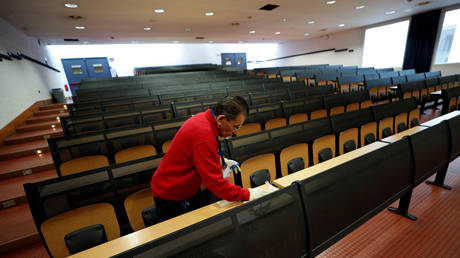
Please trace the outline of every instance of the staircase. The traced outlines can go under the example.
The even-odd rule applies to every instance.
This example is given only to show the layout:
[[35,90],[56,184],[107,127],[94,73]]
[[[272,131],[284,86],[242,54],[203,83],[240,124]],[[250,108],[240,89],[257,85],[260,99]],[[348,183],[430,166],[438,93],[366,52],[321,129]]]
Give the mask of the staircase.
[[52,158],[48,148],[47,138],[59,137],[64,135],[58,118],[69,115],[68,114],[64,104],[47,104],[41,106],[33,115],[26,120],[25,124],[15,128],[16,133],[3,140],[4,145],[0,147],[0,243],[0,255],[13,250],[21,249],[21,247],[33,245],[41,241],[32,218],[23,188],[23,183],[41,181],[57,177]]

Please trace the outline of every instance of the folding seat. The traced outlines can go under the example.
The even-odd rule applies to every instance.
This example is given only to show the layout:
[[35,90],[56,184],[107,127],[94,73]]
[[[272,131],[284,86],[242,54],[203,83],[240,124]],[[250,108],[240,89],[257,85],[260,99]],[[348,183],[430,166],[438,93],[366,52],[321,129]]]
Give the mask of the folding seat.
[[136,231],[155,224],[160,221],[156,215],[156,209],[154,200],[150,187],[133,193],[126,197],[124,201],[124,205],[125,209],[131,228]]
[[166,153],[169,148],[170,144],[171,144],[172,140],[169,140],[165,141],[162,145],[162,152],[165,153]]
[[330,110],[330,114],[328,115],[333,115],[340,114],[345,112],[345,110],[344,106],[334,106],[336,107],[332,107]]
[[287,175],[298,171],[308,167],[309,162],[309,158],[308,144],[304,143],[300,143],[295,145],[290,146],[281,150],[280,154],[281,174],[283,176],[287,176]]
[[411,110],[409,114],[408,121],[409,128],[411,128],[419,125],[420,121],[420,110],[416,108],[417,109]]
[[327,135],[322,137],[321,137],[313,141],[312,149],[313,157],[313,164],[317,164],[335,157],[335,135]]
[[377,137],[377,123],[375,122],[370,122],[365,124],[360,127],[360,147],[370,144],[376,141]]
[[325,109],[321,109],[319,110],[315,110],[311,112],[310,116],[310,120],[316,119],[324,117],[328,116],[327,115],[327,110]]
[[299,114],[294,114],[289,117],[289,124],[301,123],[302,122],[308,121],[308,114],[304,113],[297,113]]
[[265,123],[265,130],[269,130],[270,129],[279,127],[283,127],[287,125],[286,120],[285,118],[275,118],[270,120]]
[[451,97],[449,101],[449,112],[456,110],[457,106],[457,98],[459,97],[453,96],[455,97]]
[[256,187],[262,185],[267,181],[270,183],[276,178],[276,172],[275,155],[271,153],[256,156],[246,160],[241,164],[241,173],[242,187],[247,188]]
[[240,136],[257,132],[261,131],[261,124],[259,123],[250,123],[246,124],[243,124],[243,125],[236,133],[237,136]]
[[396,116],[395,117],[394,121],[395,121],[394,127],[395,129],[395,133],[399,133],[407,129],[408,128],[407,121],[408,118],[407,113],[401,113]]
[[460,96],[458,96],[457,99],[457,110],[460,110]]
[[91,170],[102,167],[109,166],[109,162],[107,158],[105,156],[101,155],[93,155],[91,156],[85,156],[73,159],[70,160],[65,162],[60,165],[60,172],[62,176],[64,176],[78,173]]
[[113,206],[108,203],[98,203],[71,210],[45,220],[41,225],[41,229],[44,240],[50,252],[53,257],[65,257],[82,251],[120,237],[120,230],[115,212]]
[[388,117],[379,121],[379,140],[390,136],[394,134],[393,127],[394,121],[393,117]]
[[362,101],[360,104],[360,109],[362,109],[367,108],[372,106],[372,101],[370,100],[364,100],[366,101]]
[[355,150],[358,146],[358,128],[351,128],[346,130],[339,133],[339,155],[342,155],[348,152]]
[[359,110],[360,103],[359,102],[355,102],[355,103],[348,104],[345,109],[345,112],[356,111],[354,110]]
[[138,145],[140,146],[136,146],[121,150],[116,153],[114,158],[116,163],[120,163],[129,161],[139,159],[146,157],[153,156],[157,155],[157,152],[153,145]]

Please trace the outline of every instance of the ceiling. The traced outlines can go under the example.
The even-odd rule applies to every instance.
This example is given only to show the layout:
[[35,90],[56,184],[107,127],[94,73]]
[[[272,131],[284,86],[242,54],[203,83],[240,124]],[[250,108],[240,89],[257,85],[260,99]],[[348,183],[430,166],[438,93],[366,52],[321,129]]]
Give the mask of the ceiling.
[[[409,16],[417,13],[458,4],[460,0],[431,0],[428,5],[419,6],[424,0],[336,0],[335,4],[328,5],[326,0],[176,0],[26,0],[0,0],[0,17],[27,34],[49,44],[76,44],[149,43],[170,43],[176,41],[183,43],[236,43],[240,41],[247,43],[277,43],[290,40],[318,37],[323,35]],[[266,4],[274,4],[280,6],[272,11],[258,10]],[[77,4],[78,8],[71,9],[64,6],[65,2]],[[80,42],[64,42],[64,38],[78,38]],[[164,9],[165,13],[155,13],[154,9]],[[74,26],[85,26],[85,30],[77,30]],[[205,16],[205,12],[213,12],[214,16]],[[81,16],[81,19],[73,19],[68,16]],[[360,10],[354,7],[362,5],[366,6]],[[385,14],[393,10],[394,14]],[[151,28],[148,32],[143,28]],[[255,34],[249,34],[252,29]],[[315,20],[314,24],[307,23]],[[337,26],[344,23],[344,27]],[[196,37],[205,37],[197,40]],[[192,31],[186,31],[187,27]],[[311,35],[305,36],[305,32]]]

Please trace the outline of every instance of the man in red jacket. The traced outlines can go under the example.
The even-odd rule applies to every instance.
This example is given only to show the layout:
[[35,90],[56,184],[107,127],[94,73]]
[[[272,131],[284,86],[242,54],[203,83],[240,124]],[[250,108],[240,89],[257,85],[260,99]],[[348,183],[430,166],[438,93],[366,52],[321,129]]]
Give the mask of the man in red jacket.
[[224,159],[217,136],[228,137],[234,135],[244,122],[249,110],[246,102],[242,97],[228,97],[217,103],[215,108],[195,115],[186,121],[177,132],[160,165],[152,177],[151,186],[156,205],[157,214],[160,220],[165,220],[202,206],[203,202],[200,189],[200,185],[204,183],[209,190],[217,196],[228,201],[239,201],[252,200],[264,195],[269,192],[260,188],[246,189],[233,184],[223,177],[223,172],[229,164],[235,164],[236,162]]

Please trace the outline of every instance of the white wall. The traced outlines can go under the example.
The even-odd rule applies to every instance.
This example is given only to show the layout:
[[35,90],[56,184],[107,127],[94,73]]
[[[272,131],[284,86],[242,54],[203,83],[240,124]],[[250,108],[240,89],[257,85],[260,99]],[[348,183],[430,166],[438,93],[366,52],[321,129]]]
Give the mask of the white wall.
[[301,56],[272,61],[262,63],[262,67],[290,66],[316,64],[326,64],[337,65],[342,64],[345,66],[361,66],[364,35],[365,28],[360,28],[332,34],[316,38],[294,41],[290,41],[280,44],[278,48],[278,57],[288,56],[308,52],[323,50],[332,48],[339,49],[345,49],[343,48],[353,49],[353,52],[344,51],[342,52],[338,52],[330,51],[321,53],[305,55]]
[[[57,78],[58,73],[45,67],[24,59],[21,60],[13,59],[13,61],[3,60],[0,64],[0,128],[2,128],[37,101],[51,98],[49,91],[52,88],[56,88],[60,87]],[[33,58],[43,62],[45,58],[49,59],[46,48],[38,45],[37,39],[29,37],[0,18],[0,53],[5,54],[8,52],[20,52]]]
[[[107,57],[115,61],[109,63],[116,71],[119,76],[132,76],[135,67],[161,66],[206,63],[221,64],[221,53],[231,53],[242,52],[246,53],[247,61],[265,60],[278,56],[277,52],[278,44],[246,44],[241,44],[134,44],[102,45],[57,45],[47,46],[57,69],[63,70],[61,59],[68,58]],[[64,73],[63,72],[60,77],[61,84],[68,84]],[[248,69],[255,67],[259,67],[259,65],[252,62],[248,64]]]

